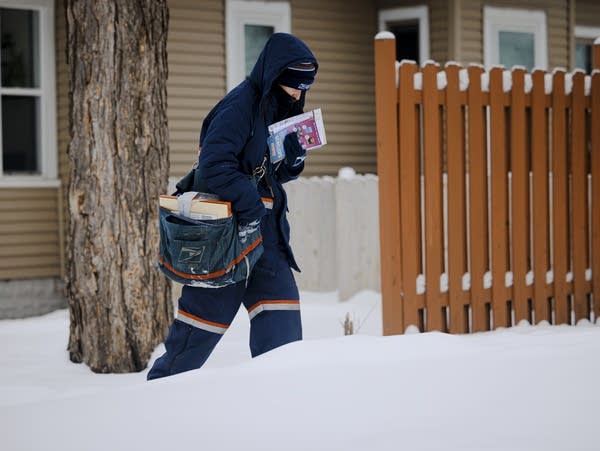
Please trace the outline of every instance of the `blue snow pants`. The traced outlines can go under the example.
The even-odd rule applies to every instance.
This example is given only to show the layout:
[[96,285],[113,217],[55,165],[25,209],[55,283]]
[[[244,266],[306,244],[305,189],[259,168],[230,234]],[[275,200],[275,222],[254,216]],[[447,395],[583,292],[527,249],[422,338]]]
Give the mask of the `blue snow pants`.
[[247,309],[250,321],[250,350],[253,357],[288,343],[302,339],[302,331],[298,290],[285,253],[279,246],[265,244],[264,253],[253,269],[247,284],[242,282],[221,288],[205,288],[184,286],[178,304],[178,310],[165,342],[166,353],[156,360],[147,376],[148,380],[159,378],[199,368],[203,365],[233,320],[241,304]]

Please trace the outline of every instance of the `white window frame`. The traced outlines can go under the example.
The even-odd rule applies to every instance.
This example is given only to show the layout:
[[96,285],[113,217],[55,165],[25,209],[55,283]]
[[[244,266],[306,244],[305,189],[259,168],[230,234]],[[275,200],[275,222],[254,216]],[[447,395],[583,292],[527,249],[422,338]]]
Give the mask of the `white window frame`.
[[239,84],[245,77],[245,57],[244,34],[244,25],[272,26],[275,32],[291,32],[291,10],[289,2],[275,2],[232,0],[226,0],[226,38],[227,92]]
[[[39,88],[28,89],[0,87],[0,94],[33,95],[39,97],[39,112],[40,116],[38,140],[38,162],[40,171],[40,175],[5,175],[2,166],[2,161],[0,157],[0,188],[19,187],[59,187],[61,182],[58,178],[57,161],[56,107],[55,61],[54,0],[0,0],[0,7],[7,8],[36,10],[39,15],[39,43],[38,41],[40,71],[39,76]],[[2,130],[0,126],[0,149]]]
[[548,57],[546,13],[542,10],[531,10],[512,8],[501,8],[488,6],[484,6],[484,34],[483,38],[484,44],[484,64],[487,69],[500,64],[499,51],[499,31],[505,31],[527,33],[532,33],[534,36],[534,67],[545,70],[548,70]]
[[424,5],[422,6],[393,8],[380,10],[378,14],[379,31],[389,31],[389,24],[392,23],[402,21],[418,20],[419,28],[419,64],[425,64],[430,58],[430,45],[429,26],[428,7]]
[[[574,28],[574,36],[577,40],[577,38],[595,40],[600,37],[600,27],[588,26],[582,26],[576,25]],[[575,61],[573,61],[573,69],[575,69]],[[593,60],[592,63],[592,71],[593,69]],[[593,57],[593,50],[592,55]]]
[[582,26],[576,25],[574,33],[576,38],[590,39],[594,40],[600,37],[600,27],[588,26]]

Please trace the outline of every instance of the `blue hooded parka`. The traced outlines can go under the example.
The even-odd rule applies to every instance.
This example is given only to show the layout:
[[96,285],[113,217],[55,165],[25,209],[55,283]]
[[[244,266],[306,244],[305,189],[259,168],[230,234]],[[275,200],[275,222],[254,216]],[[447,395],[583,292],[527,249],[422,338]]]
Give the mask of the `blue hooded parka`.
[[[280,246],[286,252],[291,267],[299,271],[289,244],[290,234],[289,225],[286,218],[287,200],[282,184],[298,177],[304,168],[304,163],[291,169],[282,162],[272,166],[269,160],[267,147],[268,125],[285,118],[278,116],[278,103],[271,90],[275,81],[287,67],[301,63],[312,63],[318,70],[318,64],[312,52],[301,40],[290,34],[276,33],[270,37],[249,76],[221,100],[209,113],[203,122],[200,138],[199,170],[201,183],[200,190],[215,193],[221,198],[231,201],[233,210],[239,222],[249,222],[263,217],[267,212],[261,198],[274,198],[272,217],[262,223],[261,229],[265,246],[273,245]],[[301,97],[285,115],[287,117],[302,113],[306,92],[302,92]],[[252,176],[263,164],[266,154],[265,175],[257,185]]]

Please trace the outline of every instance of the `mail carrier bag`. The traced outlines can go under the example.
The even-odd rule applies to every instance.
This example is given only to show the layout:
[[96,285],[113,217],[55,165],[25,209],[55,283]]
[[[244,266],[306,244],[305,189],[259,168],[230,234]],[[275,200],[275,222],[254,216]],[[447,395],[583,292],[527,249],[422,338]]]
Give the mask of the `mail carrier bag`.
[[233,216],[219,219],[193,219],[161,207],[160,212],[160,250],[158,266],[173,281],[186,285],[213,288],[218,288],[247,280],[254,265],[263,253],[262,239],[259,228],[245,237],[243,241],[238,236],[237,223]]

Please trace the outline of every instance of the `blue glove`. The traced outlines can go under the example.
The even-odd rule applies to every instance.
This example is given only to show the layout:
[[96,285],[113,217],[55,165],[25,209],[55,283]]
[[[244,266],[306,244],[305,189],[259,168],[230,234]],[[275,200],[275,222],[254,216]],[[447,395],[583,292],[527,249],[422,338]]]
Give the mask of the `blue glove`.
[[238,235],[241,243],[245,243],[250,235],[256,232],[260,226],[260,219],[257,219],[250,222],[240,222],[238,225]]
[[297,135],[294,131],[285,136],[284,140],[285,158],[285,162],[288,167],[295,168],[301,165],[301,163],[305,160],[307,155],[306,150],[302,148]]

